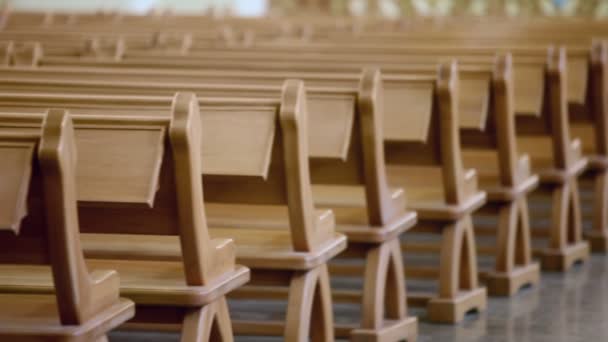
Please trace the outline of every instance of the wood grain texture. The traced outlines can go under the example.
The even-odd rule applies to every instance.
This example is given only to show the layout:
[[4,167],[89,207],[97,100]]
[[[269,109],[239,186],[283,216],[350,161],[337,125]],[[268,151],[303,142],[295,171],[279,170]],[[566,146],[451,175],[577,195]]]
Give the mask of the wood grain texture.
[[[11,206],[28,207],[16,223],[22,229],[3,236],[2,243],[10,248],[2,248],[3,280],[1,285],[4,289],[0,307],[5,308],[0,326],[0,337],[9,339],[24,338],[36,339],[55,338],[73,341],[103,338],[107,332],[133,316],[135,307],[131,301],[119,299],[119,277],[115,271],[89,272],[84,260],[78,237],[79,231],[78,216],[76,206],[76,183],[75,179],[76,159],[74,143],[74,134],[71,119],[64,110],[49,110],[45,115],[37,136],[15,130],[12,135],[7,133],[1,137],[3,147],[13,146],[12,151],[21,155],[7,154],[5,161],[9,162],[2,171],[21,187],[25,181],[25,198],[16,197],[13,189],[2,193],[3,197],[13,202]],[[46,296],[27,295],[31,290],[44,287],[43,282],[34,280],[42,273],[40,267],[48,274]],[[36,269],[13,265],[25,262],[42,264]],[[14,267],[20,274],[6,272],[7,268]],[[22,248],[18,253],[14,253],[14,246]],[[15,148],[25,148],[25,155]],[[21,174],[15,178],[15,170]],[[38,150],[33,153],[34,146]]]

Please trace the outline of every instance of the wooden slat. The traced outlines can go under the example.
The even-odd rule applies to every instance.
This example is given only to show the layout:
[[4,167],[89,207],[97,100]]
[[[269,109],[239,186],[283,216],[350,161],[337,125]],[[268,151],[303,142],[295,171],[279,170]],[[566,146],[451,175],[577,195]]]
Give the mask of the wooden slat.
[[338,158],[345,160],[346,158],[352,132],[354,118],[355,104],[355,98],[337,95],[329,95],[315,94],[308,96],[309,130],[309,155],[313,157]]
[[[276,108],[259,109],[254,110],[236,107],[208,108],[204,106],[201,120],[202,128],[202,165],[203,173],[209,175],[226,175],[267,177],[271,158],[271,154],[276,128]],[[225,115],[229,112],[230,116]]]
[[[235,80],[233,85],[222,84],[216,85],[205,83],[166,83],[158,84],[154,82],[155,77],[151,76],[148,82],[123,82],[119,84],[105,81],[80,80],[76,78],[72,80],[52,80],[44,78],[37,78],[26,80],[22,76],[17,80],[2,79],[0,86],[6,92],[38,92],[58,94],[74,93],[117,94],[160,95],[167,96],[173,94],[175,90],[195,92],[199,96],[203,98],[209,97],[230,98],[247,96],[253,98],[271,99],[276,98],[280,95],[279,79],[269,80],[263,85],[241,85]],[[308,99],[309,113],[308,124],[310,128],[308,131],[309,153],[311,157],[345,159],[351,138],[355,111],[356,91],[347,89],[329,88],[308,89]],[[257,175],[265,162],[263,157],[259,165],[249,165],[249,170],[253,169],[253,175]],[[243,110],[255,116],[256,111],[249,108]],[[266,145],[263,141],[259,141],[249,146]],[[255,81],[250,79],[241,81],[248,84]],[[207,163],[204,169],[213,170]],[[137,111],[125,109],[125,113]],[[237,108],[231,108],[230,111],[237,111]],[[266,143],[271,143],[273,139],[269,139]],[[263,140],[263,136],[258,137]]]
[[541,112],[541,107],[543,99],[544,84],[543,83],[544,77],[543,75],[544,71],[541,65],[523,65],[519,64],[513,69],[514,87],[515,109],[517,114],[540,116]]
[[19,231],[21,221],[27,213],[27,197],[32,169],[31,168],[32,159],[35,143],[0,143],[0,226],[0,230],[10,230],[15,232]]
[[485,126],[488,115],[489,97],[489,84],[490,80],[488,78],[468,79],[460,78],[459,111],[459,124],[461,128],[482,130]]
[[140,203],[152,206],[155,194],[159,186],[160,165],[162,161],[165,132],[163,128],[159,127],[134,128],[129,130],[107,127],[81,126],[76,128],[75,135],[77,146],[78,165],[77,170],[78,197],[80,201],[89,202]]
[[429,132],[432,112],[433,84],[429,82],[411,83],[400,83],[393,81],[385,81],[384,95],[385,99],[384,136],[385,140],[402,141],[413,141],[426,142]]
[[588,60],[579,56],[573,57],[568,56],[567,67],[567,87],[568,101],[577,103],[584,104],[586,99],[588,76]]

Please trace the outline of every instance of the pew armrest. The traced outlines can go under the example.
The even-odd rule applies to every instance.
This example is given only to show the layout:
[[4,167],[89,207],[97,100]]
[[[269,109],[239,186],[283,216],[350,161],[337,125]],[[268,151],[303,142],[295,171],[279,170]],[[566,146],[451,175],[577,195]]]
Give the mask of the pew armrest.
[[476,169],[465,169],[463,177],[463,190],[465,196],[465,200],[473,196],[478,193],[478,182],[477,173]]

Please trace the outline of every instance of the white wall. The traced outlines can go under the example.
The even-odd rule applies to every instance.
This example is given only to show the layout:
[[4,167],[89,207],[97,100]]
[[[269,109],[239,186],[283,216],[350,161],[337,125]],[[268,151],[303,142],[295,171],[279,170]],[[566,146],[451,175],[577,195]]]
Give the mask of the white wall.
[[183,12],[202,11],[212,6],[219,10],[231,10],[237,14],[248,15],[261,15],[265,13],[267,6],[267,0],[4,0],[0,0],[0,3],[6,3],[10,4],[11,8],[29,10],[60,10],[81,11],[108,10],[120,10],[134,12],[146,12],[152,9],[160,9],[171,8],[177,12]]

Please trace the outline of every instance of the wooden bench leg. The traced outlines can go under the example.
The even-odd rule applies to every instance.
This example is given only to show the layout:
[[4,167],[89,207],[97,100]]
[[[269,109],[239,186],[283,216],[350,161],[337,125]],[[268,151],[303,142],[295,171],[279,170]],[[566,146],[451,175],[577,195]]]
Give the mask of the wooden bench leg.
[[570,268],[575,262],[586,260],[589,256],[589,246],[588,242],[582,240],[582,222],[578,184],[576,178],[573,178],[552,190],[552,203],[551,224],[549,240],[549,247],[543,250],[538,253],[541,259],[542,268],[546,270],[557,271],[564,271]]
[[431,321],[442,323],[455,323],[461,321],[467,312],[474,310],[481,311],[485,310],[487,303],[487,297],[486,288],[478,286],[476,247],[471,216],[467,215],[460,220],[443,228],[440,258],[439,289],[439,297],[431,299],[427,305],[428,311],[427,315]]
[[503,296],[509,296],[515,293],[523,286],[537,284],[540,279],[540,268],[538,263],[532,262],[531,251],[531,245],[530,220],[527,199],[525,195],[513,201],[502,205],[498,213],[498,233],[496,247],[496,253],[495,270],[485,275],[485,282],[490,295]]
[[314,269],[304,272],[295,272],[290,281],[287,312],[285,330],[285,341],[290,342],[330,342],[334,341],[332,304],[331,291],[327,266],[324,264]]
[[608,252],[608,170],[601,170],[593,175],[594,179],[593,217],[592,226],[592,230],[585,232],[585,238],[589,241],[592,252],[603,253]]
[[364,283],[361,314],[361,327],[351,331],[351,342],[392,342],[405,340],[409,342],[417,340],[417,318],[407,316],[405,281],[404,270],[399,238],[391,240],[370,248],[366,255],[366,260],[364,276]]
[[233,336],[232,327],[226,300],[224,297],[216,301],[201,308],[189,309],[184,316],[182,325],[181,342],[213,342],[217,341],[226,342],[233,342]]

